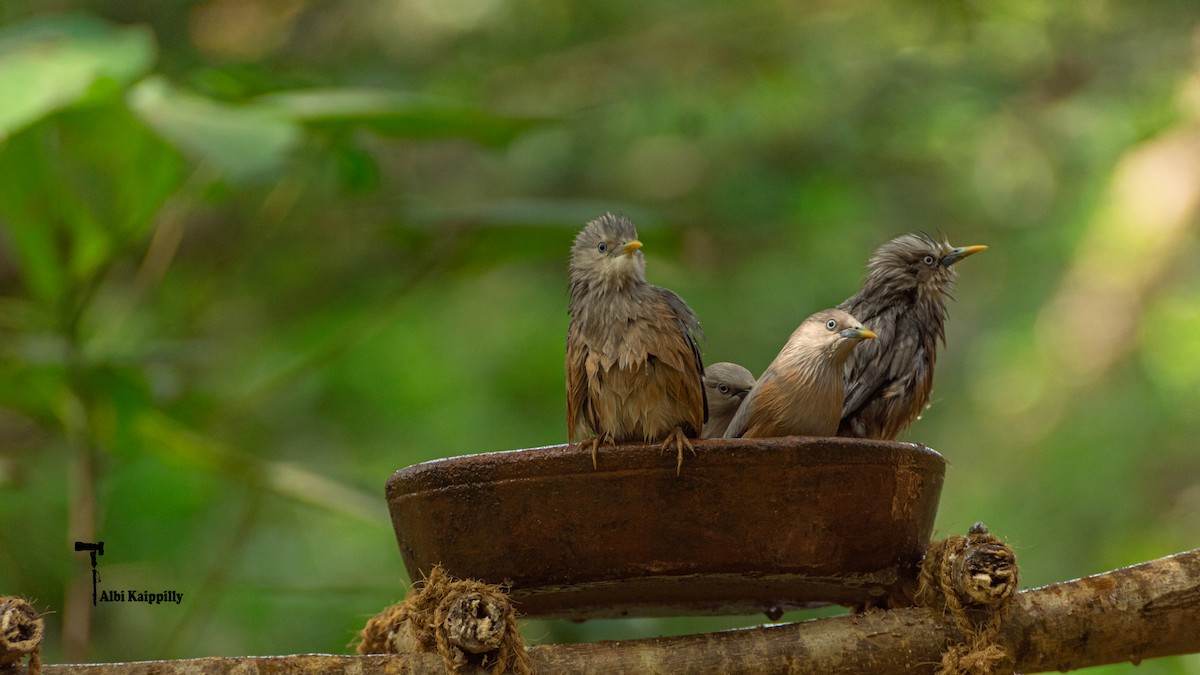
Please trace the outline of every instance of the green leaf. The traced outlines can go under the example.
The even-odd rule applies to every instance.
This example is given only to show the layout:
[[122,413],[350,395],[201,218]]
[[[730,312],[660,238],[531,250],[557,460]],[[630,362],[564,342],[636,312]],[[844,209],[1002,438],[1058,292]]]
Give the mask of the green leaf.
[[0,122],[0,141],[56,111],[74,104],[92,92],[105,86],[119,88],[127,85],[148,71],[157,55],[152,32],[143,27],[117,27],[83,15],[38,18],[12,25],[0,31]]
[[9,138],[0,148],[0,174],[7,178],[0,182],[0,216],[6,225],[27,287],[35,297],[56,302],[143,239],[165,199],[177,188],[182,178],[182,163],[177,153],[130,113],[118,99],[65,110]]
[[179,186],[183,178],[183,163],[178,153],[149,130],[121,104],[101,108],[72,110],[63,114],[61,137],[68,148],[67,161],[59,165],[60,183],[82,202],[83,209],[69,221],[76,246],[71,261],[72,271],[77,279],[85,279],[125,248],[140,242],[151,227],[163,203]]
[[[24,362],[6,356],[0,363],[0,407],[18,411],[49,427],[58,426],[57,410],[64,393],[67,389],[65,367],[56,363],[34,363]],[[48,341],[49,339],[36,336],[32,340]],[[15,354],[17,358],[27,354]]]
[[287,162],[301,139],[301,128],[281,112],[271,107],[253,104],[238,106],[225,104],[177,89],[162,77],[146,78],[129,92],[129,105],[164,137],[198,160],[209,163],[232,182],[242,182],[278,172]]
[[321,127],[363,127],[385,136],[409,138],[449,137],[470,139],[488,145],[496,146],[505,144],[541,120],[531,118],[499,116],[433,96],[384,90],[347,88],[343,89],[318,89],[278,93],[261,96],[256,100],[262,104],[272,106],[304,124]]
[[8,178],[0,181],[0,217],[7,226],[7,238],[16,256],[25,286],[35,298],[56,302],[64,295],[67,283],[65,259],[60,250],[59,233],[54,224],[57,219],[53,214],[60,205],[51,196],[51,170],[46,166],[45,139],[42,134],[29,131],[12,138],[0,147],[0,173]]

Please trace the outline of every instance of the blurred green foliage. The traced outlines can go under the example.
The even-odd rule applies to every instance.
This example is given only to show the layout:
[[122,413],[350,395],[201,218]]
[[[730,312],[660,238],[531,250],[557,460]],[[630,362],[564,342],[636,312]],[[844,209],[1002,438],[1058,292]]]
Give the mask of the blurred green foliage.
[[[367,617],[405,594],[406,581],[381,494],[392,470],[437,457],[565,441],[562,353],[566,322],[565,257],[575,230],[605,209],[629,213],[641,227],[652,282],[676,289],[697,312],[707,332],[706,361],[734,360],[760,372],[800,319],[853,293],[872,247],[904,230],[944,231],[956,244],[988,243],[990,251],[963,264],[931,410],[905,436],[939,449],[950,463],[937,527],[943,535],[982,520],[1017,548],[1025,587],[1102,571],[1197,546],[1200,529],[1200,269],[1196,265],[1200,177],[1200,18],[1193,3],[892,2],[556,3],[543,0],[402,0],[317,3],[310,0],[212,0],[190,3],[9,0],[0,7],[0,531],[0,587],[58,612],[80,563],[69,551],[81,486],[94,484],[104,586],[180,590],[181,606],[101,605],[95,609],[90,661],[342,651]],[[762,617],[527,623],[527,637],[542,641],[637,637],[750,625]],[[1200,672],[1196,656],[1143,663],[1138,672]],[[61,613],[51,613],[47,660],[61,660]]]

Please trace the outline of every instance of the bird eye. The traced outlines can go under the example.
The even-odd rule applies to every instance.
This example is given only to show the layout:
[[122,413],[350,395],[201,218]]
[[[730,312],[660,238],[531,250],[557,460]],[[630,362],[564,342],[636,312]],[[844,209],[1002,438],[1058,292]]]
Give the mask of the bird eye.
[[721,384],[718,388],[721,394],[728,394],[730,390],[728,385],[726,384]]
[[935,258],[931,255],[925,255],[922,261],[925,265],[930,266],[934,264]]
[[607,250],[607,246],[605,242],[600,242],[597,247],[599,252],[604,254]]
[[837,323],[835,319],[829,319],[826,324],[826,328],[831,331],[835,330]]

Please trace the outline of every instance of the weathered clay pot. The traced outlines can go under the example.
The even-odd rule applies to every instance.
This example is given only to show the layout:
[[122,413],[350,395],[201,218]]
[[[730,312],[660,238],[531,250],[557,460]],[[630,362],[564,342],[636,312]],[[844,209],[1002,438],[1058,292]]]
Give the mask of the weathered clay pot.
[[830,603],[853,605],[878,601],[914,580],[916,567],[928,542],[943,481],[945,462],[937,452],[916,444],[836,438],[787,438],[695,441],[698,456],[686,455],[681,473],[676,475],[676,453],[660,454],[657,445],[601,446],[596,470],[589,452],[577,446],[557,446],[465,456],[421,463],[396,472],[387,483],[387,495],[395,531],[409,576],[417,580],[439,562],[454,576],[511,584],[510,595],[524,615],[581,618],[648,615],[777,613],[784,610]]

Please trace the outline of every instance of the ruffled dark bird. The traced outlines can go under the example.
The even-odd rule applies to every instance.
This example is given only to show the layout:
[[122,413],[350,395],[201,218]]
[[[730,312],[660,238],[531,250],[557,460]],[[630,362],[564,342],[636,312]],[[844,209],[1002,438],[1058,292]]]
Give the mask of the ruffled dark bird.
[[883,244],[869,261],[866,280],[860,291],[838,306],[862,320],[878,334],[879,338],[855,351],[845,366],[845,395],[838,435],[891,440],[917,419],[930,400],[939,341],[945,343],[946,301],[950,296],[956,277],[956,263],[988,247],[984,246],[953,247],[945,241],[938,241],[924,234],[906,234]]
[[816,313],[804,320],[792,334],[783,348],[752,388],[727,429],[725,438],[752,437],[772,437],[792,435],[817,436],[831,436],[837,431],[844,394],[843,365],[859,343],[876,337],[875,333],[868,329],[852,315],[839,309],[828,309]]
[[682,465],[684,447],[695,452],[689,439],[698,437],[707,418],[701,354],[695,336],[703,334],[695,314],[677,294],[645,282],[645,261],[634,225],[627,218],[606,214],[588,223],[574,240],[570,264],[570,318],[566,348],[567,418],[569,440],[574,440],[577,433],[592,433],[592,460],[596,466],[596,453],[600,443],[663,441],[663,450],[674,448],[678,453],[677,472]]
[[752,373],[744,367],[734,363],[720,362],[706,367],[703,376],[708,410],[708,417],[701,434],[701,438],[719,438],[723,436],[735,414],[756,380]]

